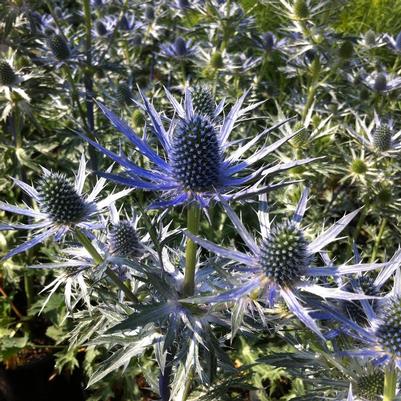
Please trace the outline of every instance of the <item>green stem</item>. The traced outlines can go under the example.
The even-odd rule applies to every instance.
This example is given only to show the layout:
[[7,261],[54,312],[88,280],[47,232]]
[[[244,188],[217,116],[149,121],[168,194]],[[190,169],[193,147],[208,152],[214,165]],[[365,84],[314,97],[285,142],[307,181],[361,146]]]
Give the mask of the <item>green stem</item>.
[[306,117],[311,106],[314,100],[316,91],[316,87],[313,83],[312,86],[309,88],[308,93],[307,100],[302,113],[302,122],[305,122]]
[[397,380],[397,372],[394,366],[394,363],[392,363],[385,369],[384,386],[383,401],[393,401],[395,397],[396,392]]
[[[186,249],[186,262],[184,275],[184,279],[183,290],[184,296],[190,296],[194,294],[195,284],[196,257],[197,245],[191,240],[187,238]],[[199,232],[200,219],[201,209],[195,204],[191,204],[193,205],[188,206],[187,219],[187,228],[191,233],[196,234]]]
[[[89,238],[79,229],[75,227],[75,235],[78,240],[90,254],[97,265],[101,265],[104,261],[102,257],[95,248]],[[114,283],[125,295],[131,302],[137,303],[138,301],[137,297],[133,294],[129,288],[122,282],[118,276],[110,267],[106,267],[105,271],[108,276]]]
[[194,374],[193,369],[192,367],[191,370],[189,374],[188,375],[188,380],[186,381],[183,395],[182,400],[185,401],[186,401],[189,395],[191,386],[193,379]]
[[19,109],[18,104],[15,104],[14,111],[13,116],[12,114],[13,133],[15,140],[15,146],[16,150],[22,148],[22,129]]
[[372,252],[371,258],[370,261],[373,262],[375,261],[376,257],[381,241],[382,237],[384,233],[387,222],[387,218],[385,216],[382,220],[379,230],[379,232],[376,238]]

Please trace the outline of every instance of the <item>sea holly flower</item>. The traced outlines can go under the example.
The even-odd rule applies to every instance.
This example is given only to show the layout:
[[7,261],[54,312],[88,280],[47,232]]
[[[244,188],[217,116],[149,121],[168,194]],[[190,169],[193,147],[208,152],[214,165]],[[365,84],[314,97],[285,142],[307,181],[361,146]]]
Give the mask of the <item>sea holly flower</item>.
[[119,214],[114,204],[114,202],[110,207],[110,221],[111,225],[108,231],[107,241],[110,254],[115,256],[128,258],[129,259],[136,258],[142,255],[145,249],[144,245],[148,238],[140,239],[138,233],[137,227],[139,218],[136,215],[128,219],[121,219]]
[[193,60],[197,52],[196,46],[192,46],[192,40],[190,39],[187,41],[180,36],[178,36],[173,43],[161,44],[161,54],[166,57],[170,58],[183,59],[187,59],[191,58]]
[[41,63],[46,63],[56,68],[63,66],[64,64],[75,63],[79,60],[80,53],[78,48],[72,44],[71,40],[67,38],[65,34],[58,30],[53,32],[49,32],[44,39],[39,41],[43,47],[44,51],[44,57],[38,58]]
[[136,30],[142,26],[142,23],[137,22],[134,14],[124,14],[119,20],[117,16],[113,18],[115,19],[114,25],[116,26],[117,24],[121,31],[131,32]]
[[[23,74],[22,70],[17,70],[15,64],[15,53],[9,53],[9,57],[4,58],[0,58],[0,94],[4,94],[5,97],[9,102],[13,99],[12,96],[14,92],[27,102],[29,102],[30,98],[26,92],[22,87],[21,84],[35,76],[31,73],[27,74]],[[12,106],[11,104],[6,107],[3,113],[2,118],[3,120],[9,113]]]
[[104,226],[95,216],[113,202],[123,197],[132,191],[124,190],[110,195],[101,200],[97,200],[107,182],[104,178],[100,178],[88,196],[83,195],[83,188],[87,174],[85,157],[82,155],[74,184],[63,174],[55,173],[43,168],[43,175],[36,188],[17,179],[13,179],[15,183],[38,204],[39,210],[29,207],[17,207],[4,202],[0,202],[0,210],[34,218],[35,222],[28,224],[0,224],[0,230],[31,230],[37,233],[33,238],[18,246],[2,258],[3,261],[27,250],[53,236],[58,241],[76,227],[86,230],[91,230]]
[[339,181],[342,185],[348,181],[352,184],[359,183],[366,187],[368,181],[373,178],[377,177],[378,172],[375,166],[374,159],[370,156],[365,155],[365,149],[363,148],[357,153],[352,147],[348,147],[341,152],[344,161],[344,165],[339,167],[339,169],[344,175]]
[[401,87],[401,77],[396,76],[382,71],[383,72],[378,72],[363,76],[362,79],[362,83],[368,88],[373,91],[378,93],[385,94],[398,89]]
[[377,301],[379,304],[374,309],[368,302],[362,302],[363,310],[366,315],[366,321],[370,324],[368,327],[359,325],[350,317],[346,317],[335,309],[327,305],[324,306],[326,312],[331,314],[331,316],[342,323],[341,330],[350,336],[357,339],[359,344],[358,348],[340,352],[343,355],[371,359],[375,366],[395,363],[396,368],[401,369],[401,343],[400,339],[401,325],[401,273],[399,269],[401,258],[400,259],[401,251],[398,250],[384,269],[380,271],[373,284],[379,289],[396,271],[393,287],[389,294]]
[[[308,240],[305,232],[301,227],[301,222],[307,205],[308,190],[304,190],[292,219],[280,223],[270,224],[269,215],[265,208],[265,200],[261,204],[261,209],[259,213],[260,230],[262,238],[257,242],[247,230],[239,218],[228,204],[221,199],[223,206],[234,226],[248,248],[250,252],[246,253],[225,248],[194,235],[186,230],[186,235],[199,245],[221,257],[233,260],[239,264],[238,270],[242,284],[225,293],[186,300],[190,302],[203,302],[207,303],[226,302],[240,298],[259,288],[263,289],[269,304],[272,308],[280,295],[291,311],[309,328],[321,337],[323,337],[316,323],[302,303],[308,301],[303,294],[308,293],[320,297],[347,300],[370,298],[362,294],[357,294],[344,291],[340,288],[336,288],[314,284],[313,279],[317,277],[327,277],[338,276],[376,269],[388,265],[377,263],[333,266],[329,267],[311,267],[315,254],[320,252],[329,244],[334,241],[360,210],[357,210],[344,216],[312,241]],[[245,282],[246,272],[250,275]],[[242,269],[241,265],[247,266]]]
[[367,124],[366,118],[363,119],[356,115],[355,128],[347,127],[349,134],[372,151],[381,153],[384,155],[390,155],[401,150],[401,143],[399,139],[401,135],[401,130],[396,130],[394,126],[394,122],[391,118],[387,120],[381,119],[375,111],[374,117],[369,124]]
[[100,38],[108,38],[113,32],[116,26],[117,22],[117,20],[111,16],[106,16],[106,17],[98,19],[94,22],[92,30],[92,33],[95,37]]
[[168,131],[164,126],[161,117],[141,91],[143,106],[152,123],[152,128],[164,152],[164,157],[152,149],[147,139],[139,137],[129,126],[103,105],[99,103],[99,107],[110,121],[154,166],[149,169],[140,168],[123,153],[117,154],[81,134],[82,138],[123,167],[125,174],[98,173],[102,176],[120,184],[140,189],[161,192],[162,198],[152,203],[149,208],[164,208],[196,201],[202,208],[207,208],[211,200],[218,200],[218,194],[229,200],[241,199],[285,185],[282,183],[260,186],[258,181],[263,171],[264,177],[271,177],[277,173],[299,165],[311,162],[316,159],[303,159],[271,166],[263,166],[251,172],[247,172],[253,165],[266,157],[294,136],[296,132],[282,138],[268,146],[264,146],[245,159],[240,158],[246,151],[266,137],[266,135],[288,120],[279,123],[265,130],[246,143],[241,145],[229,155],[226,149],[232,145],[229,141],[229,137],[234,127],[246,113],[254,109],[260,102],[241,109],[246,93],[239,99],[219,126],[214,125],[207,116],[195,113],[190,90],[186,90],[184,105],[179,104],[177,100],[166,90],[167,96],[174,108],[177,118],[170,121]]
[[255,37],[254,42],[258,48],[266,52],[266,53],[270,53],[273,51],[278,50],[278,51],[282,49],[282,47],[286,44],[287,40],[287,39],[284,38],[279,40],[274,33],[270,32],[265,32],[264,34],[260,35],[256,38]]
[[372,308],[367,310],[371,324],[370,328],[360,327],[356,323],[349,321],[350,322],[343,321],[344,325],[349,327],[350,330],[354,331],[359,338],[364,344],[356,350],[343,351],[343,354],[363,358],[372,358],[374,364],[378,365],[390,363],[394,363],[397,368],[401,370],[401,344],[400,340],[401,324],[401,296],[399,288],[395,289],[396,284],[400,285],[400,276],[397,272],[397,277],[395,283],[393,292],[385,299],[385,303],[381,307],[377,314]]
[[367,50],[369,50],[381,47],[385,45],[386,43],[386,34],[381,34],[377,33],[370,29],[368,31],[361,35],[360,39],[358,40],[358,44],[363,48]]

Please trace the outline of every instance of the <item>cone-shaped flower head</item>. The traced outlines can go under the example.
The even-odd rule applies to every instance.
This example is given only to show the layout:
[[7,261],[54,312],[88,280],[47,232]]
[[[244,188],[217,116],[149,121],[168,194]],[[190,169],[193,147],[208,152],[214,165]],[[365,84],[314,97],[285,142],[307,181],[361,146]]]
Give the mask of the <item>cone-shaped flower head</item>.
[[175,48],[178,56],[183,56],[187,53],[187,49],[186,42],[182,37],[177,37],[174,43]]
[[386,151],[392,148],[392,131],[390,127],[386,124],[384,123],[375,127],[373,133],[373,143],[374,147],[381,151]]
[[155,17],[155,11],[153,6],[149,4],[148,3],[145,7],[144,14],[145,18],[150,21],[154,19]]
[[384,374],[382,370],[378,370],[372,373],[359,377],[357,381],[357,395],[367,400],[372,401],[379,401],[384,390]]
[[119,25],[119,27],[123,30],[129,30],[130,28],[130,24],[126,15],[123,15],[120,20]]
[[401,297],[396,297],[390,301],[384,311],[381,324],[377,327],[376,331],[376,335],[380,344],[384,350],[396,357],[401,358]]
[[367,46],[372,47],[376,45],[376,34],[373,30],[369,30],[365,33],[364,37],[364,41]]
[[74,186],[64,175],[57,173],[50,173],[41,179],[38,186],[38,193],[40,202],[44,212],[48,214],[53,221],[60,224],[68,224],[80,222],[85,218],[93,205],[85,201],[83,197],[79,194]]
[[373,86],[376,91],[381,92],[386,91],[387,87],[387,80],[386,75],[382,73],[378,73],[375,79],[374,84]]
[[190,6],[189,0],[178,0],[178,4],[179,8],[184,9],[189,8]]
[[135,228],[131,222],[126,220],[122,220],[112,225],[109,231],[108,239],[110,246],[110,250],[112,254],[120,256],[129,258],[136,257],[142,254],[142,247],[140,242]]
[[274,34],[271,32],[267,32],[263,34],[261,40],[262,38],[262,43],[263,47],[266,51],[270,51],[273,49],[275,40]]
[[63,36],[59,34],[52,34],[48,40],[48,45],[55,58],[59,60],[67,60],[71,57],[71,53],[70,49]]
[[198,115],[194,115],[190,120],[182,120],[178,125],[173,135],[171,146],[171,157],[170,159],[173,173],[185,189],[192,191],[205,191],[210,190],[219,185],[219,173],[222,161],[222,152],[215,129],[208,118]]
[[96,20],[98,21],[95,21],[94,27],[96,31],[96,33],[100,36],[106,36],[108,33],[108,31],[105,25],[101,20]]
[[353,54],[353,45],[351,41],[347,40],[343,42],[338,50],[338,53],[339,57],[345,60],[347,60],[351,58]]
[[218,51],[216,51],[211,55],[210,62],[210,66],[215,69],[220,69],[224,67],[224,62],[222,53]]
[[261,250],[260,263],[268,279],[273,281],[282,286],[290,286],[295,282],[299,280],[299,277],[304,275],[309,263],[309,258],[307,255],[307,242],[301,229],[291,222],[285,222],[273,228],[263,240],[261,246]]
[[17,80],[17,77],[13,69],[9,63],[5,60],[0,60],[0,85],[9,86],[13,85]]
[[305,19],[309,17],[309,9],[306,0],[295,0],[293,11],[294,15],[298,18],[301,19]]

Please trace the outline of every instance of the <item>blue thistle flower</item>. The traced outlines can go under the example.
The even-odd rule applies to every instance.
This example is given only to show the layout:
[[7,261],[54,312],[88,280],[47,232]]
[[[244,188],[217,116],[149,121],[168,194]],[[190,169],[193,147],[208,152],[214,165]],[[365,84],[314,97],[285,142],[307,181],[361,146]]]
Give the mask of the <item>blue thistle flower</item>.
[[0,60],[0,86],[12,86],[17,80],[17,76],[14,71],[12,67],[10,65],[6,60]]
[[166,57],[176,58],[180,58],[180,59],[192,57],[196,54],[197,50],[195,46],[192,46],[192,40],[185,41],[182,37],[178,36],[173,43],[163,44],[161,46],[161,54]]
[[[348,132],[355,138],[364,145],[370,148],[372,151],[381,153],[384,155],[390,155],[399,151],[401,147],[400,139],[401,131],[394,129],[394,120],[390,118],[385,120],[380,118],[375,111],[373,120],[367,125],[366,118],[362,119],[356,114],[356,124],[355,129],[348,127]],[[357,132],[362,131],[365,135],[364,137]]]
[[[138,166],[123,153],[117,154],[108,150],[98,143],[79,133],[79,135],[97,149],[125,168],[126,175],[113,174],[100,172],[99,175],[124,185],[145,190],[162,192],[164,199],[153,202],[149,208],[160,208],[174,206],[194,201],[204,208],[208,207],[210,200],[218,200],[218,194],[222,194],[227,200],[240,199],[271,190],[288,183],[273,184],[260,187],[260,183],[263,178],[305,163],[308,163],[316,159],[307,159],[292,161],[269,167],[264,166],[250,173],[246,172],[252,165],[263,159],[293,137],[296,133],[290,134],[268,146],[263,147],[247,158],[242,160],[241,156],[253,145],[265,138],[267,134],[287,121],[283,121],[255,136],[250,142],[239,147],[234,153],[227,155],[228,138],[234,126],[243,115],[256,107],[259,103],[241,109],[246,94],[240,98],[222,122],[221,126],[216,126],[211,123],[208,117],[194,113],[191,92],[187,89],[183,107],[167,90],[166,93],[179,119],[170,121],[170,128],[166,130],[159,115],[144,95],[140,92],[144,103],[143,107],[152,123],[153,129],[166,155],[165,159],[153,150],[146,139],[142,139],[125,123],[103,105],[98,105],[113,125],[155,166],[151,169],[147,170]],[[225,103],[221,102],[213,115],[219,115]]]
[[386,297],[379,300],[380,307],[376,309],[380,312],[376,312],[369,303],[364,302],[363,307],[367,320],[371,325],[368,327],[362,327],[349,318],[343,316],[330,307],[325,306],[326,311],[342,323],[342,330],[353,337],[358,339],[360,343],[360,348],[353,350],[349,350],[341,352],[342,355],[363,358],[371,358],[374,365],[376,366],[390,363],[394,363],[397,368],[401,370],[401,273],[399,269],[401,261],[401,250],[398,250],[384,268],[379,273],[374,283],[375,287],[379,288],[396,272],[392,291]]
[[101,39],[102,38],[107,38],[111,36],[109,35],[112,35],[115,28],[118,20],[112,16],[106,16],[95,21],[94,26],[93,24],[92,32],[93,36]]
[[401,77],[395,76],[391,74],[384,72],[379,72],[369,75],[365,75],[362,80],[362,83],[371,90],[376,92],[385,94],[398,89],[401,87]]
[[14,178],[15,183],[39,204],[39,211],[29,207],[21,208],[0,201],[0,209],[9,212],[34,218],[36,222],[29,224],[0,224],[0,230],[30,230],[38,232],[36,236],[12,250],[1,259],[4,260],[27,250],[53,236],[58,241],[70,230],[76,226],[86,230],[102,227],[102,223],[94,220],[94,216],[116,200],[128,194],[131,190],[124,190],[108,196],[102,200],[95,201],[105,186],[105,179],[100,180],[87,197],[82,194],[86,175],[86,162],[84,156],[81,157],[78,173],[74,183],[70,182],[64,175],[51,172],[43,167],[44,175],[36,188]]
[[[262,238],[258,244],[229,205],[221,198],[222,204],[234,226],[249,249],[251,254],[227,249],[187,232],[187,236],[199,245],[221,257],[230,259],[247,267],[243,269],[239,267],[241,285],[225,293],[196,299],[196,302],[214,303],[235,300],[261,287],[267,292],[267,300],[271,307],[275,304],[278,295],[281,295],[290,310],[309,328],[321,337],[323,337],[316,323],[302,303],[308,300],[303,298],[303,293],[310,293],[320,297],[346,300],[365,299],[370,297],[363,294],[358,294],[344,291],[339,288],[325,287],[313,283],[314,277],[338,276],[386,267],[388,264],[361,264],[324,267],[310,267],[311,263],[315,254],[334,241],[360,210],[355,211],[346,215],[311,242],[307,240],[304,232],[300,226],[306,207],[308,190],[304,190],[292,219],[270,227],[268,212],[265,210],[266,204],[265,199],[261,204],[259,219]],[[243,283],[245,272],[250,272],[250,278]]]
[[71,51],[67,43],[62,35],[54,33],[50,36],[48,40],[48,44],[49,48],[56,59],[62,61],[68,60],[71,56]]
[[127,220],[123,220],[113,225],[112,226],[109,231],[109,241],[110,245],[111,253],[119,255],[123,257],[135,257],[141,255],[143,250],[140,244],[138,236],[136,231],[131,222]]
[[265,33],[260,36],[261,37],[256,38],[255,43],[257,47],[264,51],[269,53],[275,50],[281,50],[288,40],[284,39],[278,40],[276,36],[271,32],[265,32]]
[[133,259],[143,255],[146,244],[147,238],[140,238],[137,227],[139,218],[134,215],[131,219],[121,219],[119,214],[114,204],[114,202],[110,207],[110,215],[111,225],[109,228],[107,238],[107,244],[108,252],[113,256],[113,260],[115,257]]
[[189,0],[178,0],[177,2],[177,6],[181,9],[186,9],[190,8],[190,5]]
[[357,383],[357,390],[356,394],[362,397],[367,400],[374,401],[379,401],[384,390],[384,372],[380,370],[376,370],[366,375],[359,377]]

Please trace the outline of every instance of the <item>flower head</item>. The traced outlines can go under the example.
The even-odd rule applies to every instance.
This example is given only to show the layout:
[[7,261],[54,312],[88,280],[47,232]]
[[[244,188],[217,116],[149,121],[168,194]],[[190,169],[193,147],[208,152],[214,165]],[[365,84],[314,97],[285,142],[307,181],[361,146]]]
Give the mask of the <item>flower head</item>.
[[322,336],[316,323],[301,303],[307,302],[302,293],[311,293],[319,297],[349,300],[366,298],[365,294],[357,294],[326,286],[321,286],[313,282],[314,277],[331,276],[340,276],[345,274],[371,270],[387,266],[386,264],[363,264],[322,267],[311,267],[314,255],[336,239],[346,226],[357,215],[357,210],[345,216],[312,241],[308,241],[306,234],[300,225],[306,206],[308,191],[304,190],[294,215],[290,220],[270,226],[268,213],[265,209],[265,201],[263,201],[259,215],[262,238],[258,243],[247,230],[239,218],[227,203],[222,200],[223,206],[242,239],[250,250],[250,254],[224,248],[187,232],[186,235],[198,244],[221,257],[230,259],[246,266],[245,270],[239,267],[240,275],[240,281],[244,281],[245,271],[250,272],[250,276],[247,281],[240,286],[224,294],[205,297],[205,302],[226,302],[248,294],[259,287],[264,288],[267,295],[267,300],[271,307],[275,304],[277,298],[280,294],[290,310],[305,324],[318,335]]
[[98,19],[95,21],[93,27],[92,32],[95,37],[100,38],[107,38],[111,35],[112,35],[117,23],[117,19],[112,16],[106,16],[106,17]]
[[276,36],[271,32],[266,32],[257,38],[256,38],[255,42],[258,47],[259,48],[264,51],[268,53],[269,53],[275,50],[280,50],[285,44],[287,40],[285,39],[278,40]]
[[95,218],[96,214],[116,200],[128,194],[130,191],[124,190],[106,197],[102,200],[96,201],[105,184],[105,179],[100,180],[88,196],[83,195],[83,190],[86,174],[86,161],[82,155],[78,172],[74,184],[62,174],[55,173],[43,168],[44,173],[36,188],[16,179],[13,181],[39,205],[39,211],[29,207],[23,208],[0,202],[0,210],[6,211],[20,215],[24,215],[32,218],[36,221],[31,224],[0,224],[0,230],[35,230],[38,234],[23,244],[18,246],[2,258],[4,260],[27,250],[53,236],[59,240],[70,230],[77,226],[83,229],[93,229],[104,225]]
[[[0,59],[0,93],[4,93],[5,96],[8,101],[11,101],[13,92],[19,95],[26,103],[30,102],[30,98],[24,89],[23,89],[21,84],[30,79],[35,75],[31,74],[23,74],[22,71],[17,69],[16,66],[15,59],[16,53],[9,51],[8,57]],[[2,119],[6,118],[11,109],[11,103],[7,106],[6,106],[2,115]]]
[[107,236],[107,249],[109,254],[116,257],[132,259],[139,257],[144,253],[148,236],[141,237],[137,228],[139,218],[134,215],[130,218],[121,218],[119,213],[113,203],[110,207],[110,223]]
[[396,131],[394,128],[394,122],[392,118],[385,120],[379,117],[375,111],[374,117],[368,125],[366,119],[362,119],[357,114],[356,119],[355,130],[348,126],[348,132],[356,139],[364,145],[365,145],[373,151],[386,155],[392,154],[399,151],[401,147],[399,139],[401,134],[401,130]]
[[367,400],[373,401],[377,401],[381,399],[380,395],[383,394],[384,388],[384,372],[380,370],[376,370],[368,374],[359,377],[357,383],[357,395],[362,397]]
[[391,74],[384,72],[377,72],[372,74],[363,76],[362,81],[365,85],[367,87],[373,91],[380,93],[385,94],[398,89],[401,87],[401,77],[395,76]]
[[50,49],[55,57],[59,60],[67,60],[70,58],[71,52],[69,47],[67,43],[64,39],[62,35],[56,34],[52,34],[48,40],[48,44]]
[[180,36],[178,36],[173,43],[163,44],[161,46],[161,54],[166,57],[177,58],[182,59],[192,57],[196,54],[197,48],[194,46],[192,46],[192,40],[187,41]]
[[12,86],[17,81],[17,77],[13,69],[10,65],[6,60],[0,60],[0,85],[3,86]]
[[[285,122],[281,122],[257,135],[248,143],[240,146],[233,154],[227,154],[229,135],[240,118],[247,112],[255,108],[259,104],[254,104],[241,110],[245,95],[238,100],[221,124],[213,124],[207,116],[195,112],[191,92],[187,89],[183,107],[167,90],[166,92],[178,118],[170,120],[170,128],[166,130],[160,116],[142,93],[143,107],[152,122],[153,130],[165,152],[164,158],[153,150],[146,139],[142,139],[125,123],[103,105],[98,104],[106,116],[120,132],[124,134],[139,151],[155,165],[149,171],[139,167],[125,155],[113,153],[94,141],[82,135],[85,140],[118,163],[125,169],[126,175],[103,173],[98,174],[121,184],[146,190],[161,191],[164,199],[152,203],[150,207],[156,208],[173,206],[195,201],[205,209],[212,200],[218,200],[218,194],[222,194],[227,199],[239,199],[272,189],[275,185],[259,187],[257,180],[262,174],[266,177],[301,164],[307,163],[315,159],[308,159],[293,161],[270,167],[263,166],[252,172],[247,173],[248,168],[271,153],[297,133],[293,133],[267,146],[262,147],[246,159],[240,158],[250,147],[266,136],[266,134]],[[214,116],[219,115],[225,103],[220,103],[214,111]]]

